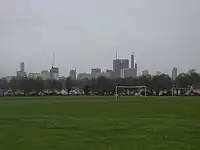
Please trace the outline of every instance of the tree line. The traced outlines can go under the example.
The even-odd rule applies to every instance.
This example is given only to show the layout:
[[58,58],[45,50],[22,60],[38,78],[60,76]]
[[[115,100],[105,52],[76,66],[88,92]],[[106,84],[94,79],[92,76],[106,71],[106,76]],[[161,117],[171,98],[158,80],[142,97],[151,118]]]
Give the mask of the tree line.
[[117,85],[130,86],[147,86],[149,92],[150,91],[154,91],[155,92],[157,96],[159,92],[165,90],[169,92],[172,88],[172,87],[183,88],[187,88],[192,85],[194,89],[200,89],[200,74],[199,74],[193,69],[189,71],[187,72],[189,73],[182,73],[177,76],[176,80],[172,80],[170,76],[168,74],[152,75],[140,76],[136,78],[130,78],[120,79],[122,78],[114,79],[109,79],[102,76],[96,79],[88,80],[87,79],[83,80],[72,80],[69,77],[65,79],[57,80],[43,80],[40,78],[34,79],[13,77],[9,82],[6,79],[2,78],[0,80],[0,87],[1,93],[3,93],[8,90],[12,90],[13,93],[17,93],[15,92],[20,91],[25,95],[29,95],[29,93],[34,92],[36,96],[40,93],[44,92],[45,90],[56,91],[60,91],[64,88],[68,93],[75,88],[78,88],[85,92],[83,94],[87,95],[92,92],[92,93],[96,93],[98,95],[103,95],[106,93],[110,93],[111,95],[115,93],[115,88]]

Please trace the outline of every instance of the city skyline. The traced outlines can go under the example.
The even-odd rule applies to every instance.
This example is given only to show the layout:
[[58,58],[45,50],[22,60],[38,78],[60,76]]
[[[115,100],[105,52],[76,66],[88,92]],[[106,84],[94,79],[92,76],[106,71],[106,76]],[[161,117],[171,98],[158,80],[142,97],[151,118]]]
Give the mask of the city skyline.
[[77,68],[77,72],[90,72],[91,68],[112,69],[112,61],[115,57],[116,50],[121,58],[128,58],[130,52],[135,52],[136,54],[139,74],[146,68],[152,75],[159,71],[171,74],[172,67],[177,67],[179,72],[185,72],[193,68],[200,72],[200,59],[198,58],[200,54],[200,32],[199,28],[200,24],[200,1],[196,0],[156,1],[158,0],[127,0],[123,1],[117,0],[110,0],[109,2],[105,0],[98,1],[92,0],[81,1],[81,0],[70,1],[34,0],[20,0],[17,2],[13,0],[0,0],[0,33],[0,76],[14,76],[19,68],[19,62],[23,61],[26,65],[27,72],[38,72],[41,70],[45,70],[50,68],[52,64],[52,53],[56,52],[56,59],[55,64],[60,70],[60,76],[67,76],[71,68]]
[[[80,72],[75,68],[70,68],[68,73],[66,75],[62,75],[58,74],[60,73],[59,69],[60,70],[59,66],[56,66],[55,61],[55,52],[53,55],[53,66],[52,64],[51,68],[45,68],[42,70],[38,70],[34,72],[27,72],[27,68],[25,66],[26,63],[21,61],[18,67],[19,67],[16,71],[14,75],[10,75],[0,76],[0,77],[11,76],[16,76],[16,72],[17,74],[21,72],[22,74],[25,73],[26,75],[36,73],[36,74],[40,73],[44,71],[49,71],[47,72],[51,73],[52,68],[57,70],[58,75],[57,78],[60,77],[70,77],[70,72],[72,71],[76,71],[76,77],[78,74],[87,73],[92,74],[93,70],[100,69],[100,72],[103,73],[107,72],[109,70],[113,70],[111,71],[115,72],[115,69],[114,68],[110,69],[109,68],[103,69],[100,67],[98,67],[90,68],[90,71],[86,72]],[[159,70],[158,70],[154,73],[147,69],[139,69],[142,71],[138,71],[138,68],[136,68],[136,75],[137,73],[139,77],[140,76],[144,74],[157,75],[155,74],[162,73],[167,74],[173,78],[173,74],[175,68],[176,70],[176,76],[180,73],[186,73],[190,70],[193,69],[199,73],[198,70],[195,69],[197,68],[191,68],[185,72],[181,72],[177,67],[171,67],[171,72],[168,72],[170,73],[163,72]],[[135,58],[135,53],[130,55],[131,56],[129,60],[129,58],[121,57],[117,57],[113,60],[111,61],[114,66],[116,60],[122,61],[123,64],[125,60],[129,62],[125,63],[124,69],[134,69],[133,66],[136,67],[138,64]],[[144,72],[148,72],[149,73],[144,73]],[[172,75],[170,74],[171,73],[172,73]],[[23,74],[22,76],[24,76]]]
[[[25,65],[25,63],[24,62],[20,62],[19,67],[20,69],[15,73],[17,74],[13,76],[24,77],[28,77],[35,78],[39,77],[49,79],[56,79],[56,80],[63,77],[69,77],[73,79],[74,80],[81,74],[88,75],[92,78],[97,78],[100,76],[104,76],[108,78],[119,78],[117,77],[124,78],[131,77],[135,78],[139,76],[154,75],[159,75],[163,73],[165,74],[167,73],[158,71],[154,74],[149,73],[149,70],[145,69],[140,72],[138,72],[137,64],[135,60],[135,54],[131,54],[130,60],[125,58],[121,59],[117,57],[115,58],[117,59],[113,60],[113,70],[108,69],[104,70],[103,70],[100,68],[91,68],[91,71],[89,72],[77,72],[76,67],[75,69],[71,68],[68,75],[64,76],[63,75],[59,75],[59,67],[55,67],[54,62],[52,66],[48,71],[48,69],[44,70],[40,70],[39,72],[26,72]],[[174,81],[180,73],[188,73],[186,72],[178,72],[178,68],[174,67],[173,66],[171,74],[172,75],[168,74]],[[187,71],[189,71],[193,70],[196,71],[196,69],[191,69]],[[55,58],[53,55],[53,63],[55,59]],[[10,77],[8,76],[2,76],[5,77]]]

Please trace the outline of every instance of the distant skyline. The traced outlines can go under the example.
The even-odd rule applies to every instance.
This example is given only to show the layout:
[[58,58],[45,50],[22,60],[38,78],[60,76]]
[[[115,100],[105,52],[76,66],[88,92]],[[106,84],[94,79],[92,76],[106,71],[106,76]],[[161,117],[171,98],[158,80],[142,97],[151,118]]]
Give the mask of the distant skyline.
[[158,71],[164,72],[170,75],[173,67],[177,67],[179,72],[186,72],[190,69],[193,68],[200,72],[200,18],[200,0],[167,0],[165,1],[157,0],[80,0],[19,0],[0,0],[0,76],[15,75],[21,61],[25,62],[25,71],[30,72],[38,72],[42,70],[50,70],[53,60],[53,52],[56,54],[55,65],[60,68],[60,76],[67,76],[71,68],[76,68],[78,72],[90,72],[92,68],[112,69],[112,60],[115,59],[115,53],[118,52],[118,56],[124,58],[130,58],[130,53],[135,51],[135,58],[137,62],[139,74],[143,70],[147,69],[154,74]]

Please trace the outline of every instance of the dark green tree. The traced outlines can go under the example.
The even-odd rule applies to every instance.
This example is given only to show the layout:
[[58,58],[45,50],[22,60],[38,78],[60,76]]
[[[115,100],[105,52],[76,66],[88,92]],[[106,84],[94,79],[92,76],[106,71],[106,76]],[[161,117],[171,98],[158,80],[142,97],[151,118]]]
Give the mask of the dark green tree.
[[65,82],[65,88],[67,91],[69,96],[71,90],[72,90],[73,85],[72,81],[70,77],[68,77]]
[[87,84],[86,84],[83,89],[85,95],[89,95],[90,89],[89,85]]
[[4,91],[7,90],[8,90],[9,86],[9,84],[7,80],[3,78],[1,79],[0,80],[0,89],[2,93],[2,95],[4,95]]
[[36,93],[37,96],[39,93],[44,91],[44,81],[40,78],[39,77],[35,79],[34,82],[34,89]]

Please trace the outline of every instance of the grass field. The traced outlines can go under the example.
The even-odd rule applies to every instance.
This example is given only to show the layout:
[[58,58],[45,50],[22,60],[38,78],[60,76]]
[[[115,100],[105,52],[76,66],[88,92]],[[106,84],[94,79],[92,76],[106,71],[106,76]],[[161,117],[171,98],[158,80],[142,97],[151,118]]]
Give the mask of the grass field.
[[148,98],[145,102],[144,98],[136,98],[132,97],[126,98],[121,98],[117,101],[112,97],[35,97],[33,98],[0,98],[0,150],[73,150],[159,150],[200,150],[200,97],[154,97]]

